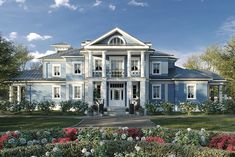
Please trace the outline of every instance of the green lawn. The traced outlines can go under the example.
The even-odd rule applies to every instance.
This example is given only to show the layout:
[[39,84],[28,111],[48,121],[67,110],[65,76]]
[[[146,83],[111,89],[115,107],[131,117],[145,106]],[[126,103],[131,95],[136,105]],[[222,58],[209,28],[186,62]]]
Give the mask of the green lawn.
[[161,125],[162,127],[173,128],[189,128],[201,130],[199,129],[204,128],[207,130],[214,131],[220,131],[235,132],[235,115],[209,115],[207,116],[189,116],[191,117],[185,116],[153,116],[151,117],[151,121],[155,123],[157,125]]
[[46,117],[0,117],[0,132],[2,132],[10,130],[22,130],[39,129],[57,127],[70,127],[74,125],[79,123],[81,120],[82,119],[68,118],[64,118]]

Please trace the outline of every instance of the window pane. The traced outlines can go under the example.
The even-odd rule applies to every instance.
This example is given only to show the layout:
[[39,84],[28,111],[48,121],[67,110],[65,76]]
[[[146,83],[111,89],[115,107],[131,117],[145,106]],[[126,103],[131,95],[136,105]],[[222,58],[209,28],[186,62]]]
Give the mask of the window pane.
[[193,86],[188,86],[188,98],[194,98],[195,95],[194,90],[195,87]]
[[54,66],[54,74],[55,76],[59,76],[60,74],[60,67],[58,66]]
[[132,60],[131,63],[131,70],[134,71],[138,71],[138,60]]
[[54,98],[60,98],[60,88],[58,87],[54,87]]
[[153,63],[153,73],[157,73],[156,74],[160,73],[160,63]]
[[95,60],[95,70],[97,71],[101,71],[102,69],[102,61],[100,60]]
[[80,74],[81,72],[81,64],[74,64],[74,73],[76,74]]
[[160,98],[160,94],[161,90],[160,92],[160,86],[153,86],[153,98]]
[[74,89],[74,98],[81,98],[81,87],[79,86],[75,86]]

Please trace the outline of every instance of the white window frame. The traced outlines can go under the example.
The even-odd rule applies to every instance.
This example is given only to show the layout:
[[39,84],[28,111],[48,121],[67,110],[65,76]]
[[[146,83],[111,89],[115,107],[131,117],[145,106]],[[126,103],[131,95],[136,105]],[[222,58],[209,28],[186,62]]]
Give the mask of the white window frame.
[[[186,89],[186,99],[191,100],[197,99],[196,98],[196,84],[187,84]],[[193,92],[194,96],[193,98],[188,98],[188,94],[189,94],[188,88],[189,86],[193,86],[194,88],[194,92],[193,90],[194,94]]]
[[[79,100],[82,99],[82,85],[73,85],[73,93],[72,91],[73,95],[73,99]],[[80,98],[76,98],[75,95],[75,87],[80,87]]]
[[[83,72],[82,68],[83,69],[82,65],[83,67],[82,62],[73,62],[73,74],[76,75],[82,75],[82,70]],[[75,64],[80,64],[80,69],[81,67],[80,72],[81,73],[75,73]]]
[[120,56],[121,57],[111,56],[113,57],[109,57],[110,62],[109,67],[110,70],[112,66],[112,61],[118,60],[122,60],[122,70],[124,70],[124,64],[125,60],[124,57]]
[[[141,71],[140,70],[140,58],[138,57],[131,57],[131,72]],[[137,60],[138,61],[137,68],[138,66],[138,70],[132,70],[132,62],[133,60]]]
[[[161,99],[161,94],[162,96],[161,91],[161,84],[153,84],[152,87],[152,99],[159,100]],[[159,97],[155,98],[154,97],[154,87],[159,87],[160,93],[159,92]]]
[[[61,86],[57,85],[59,86],[52,86],[52,99],[61,99]],[[55,96],[54,89],[54,88],[58,88],[57,87],[59,88],[59,93],[60,97],[58,98],[53,97]]]
[[103,62],[102,64],[102,60],[101,58],[95,58],[93,63],[94,67],[93,65],[93,70],[97,72],[102,72],[103,69],[101,70],[96,70],[96,60],[97,60],[101,61],[101,68],[103,68],[102,66]]
[[[153,61],[151,64],[152,71],[152,75],[161,75],[161,67],[162,69],[161,65],[162,66],[161,63],[162,62],[157,61]],[[154,68],[153,67],[154,63],[158,63],[159,65],[159,73],[154,73]]]
[[[61,77],[61,64],[52,64],[52,76],[55,77]],[[57,67],[55,66],[59,66],[59,71],[60,75],[55,75],[54,67]]]

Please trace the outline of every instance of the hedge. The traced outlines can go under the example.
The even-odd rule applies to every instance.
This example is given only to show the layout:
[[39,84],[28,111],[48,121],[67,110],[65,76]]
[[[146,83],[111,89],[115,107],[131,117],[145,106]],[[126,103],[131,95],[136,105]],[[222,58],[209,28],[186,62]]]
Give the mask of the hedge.
[[91,142],[87,141],[79,142],[72,142],[59,144],[49,144],[42,146],[38,145],[25,147],[18,147],[10,149],[4,149],[0,151],[0,157],[10,157],[8,156],[20,157],[43,156],[48,151],[50,151],[57,145],[61,152],[63,157],[75,157],[83,155],[81,151],[84,148],[90,149],[93,148],[96,152],[93,156],[112,157],[116,152],[120,153],[125,152],[131,152],[135,151],[135,146],[138,145],[142,151],[150,156],[164,157],[170,155],[178,157],[193,157],[197,156],[204,157],[235,157],[235,154],[228,151],[221,150],[217,149],[212,149],[204,147],[190,146],[185,146],[174,144],[160,144],[153,142],[148,143],[143,141],[136,142],[132,141],[105,141],[101,147],[100,141],[95,141]]

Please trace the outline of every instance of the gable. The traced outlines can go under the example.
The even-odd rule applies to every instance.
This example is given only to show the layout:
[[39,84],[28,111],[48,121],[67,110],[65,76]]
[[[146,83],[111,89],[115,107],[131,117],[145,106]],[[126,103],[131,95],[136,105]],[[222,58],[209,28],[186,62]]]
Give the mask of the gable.
[[[83,47],[86,48],[92,47],[107,46],[136,46],[140,46],[144,48],[148,48],[150,47],[143,42],[139,40],[125,32],[118,28],[116,28],[114,29],[100,37],[88,44]],[[118,37],[123,40],[125,44],[119,45],[110,45],[109,42],[110,40],[114,38],[114,37]]]

